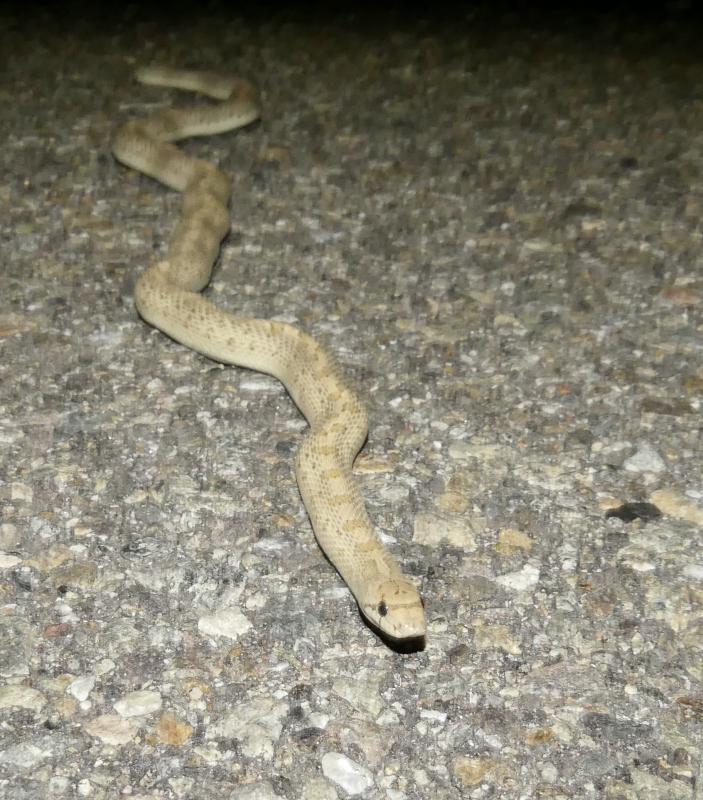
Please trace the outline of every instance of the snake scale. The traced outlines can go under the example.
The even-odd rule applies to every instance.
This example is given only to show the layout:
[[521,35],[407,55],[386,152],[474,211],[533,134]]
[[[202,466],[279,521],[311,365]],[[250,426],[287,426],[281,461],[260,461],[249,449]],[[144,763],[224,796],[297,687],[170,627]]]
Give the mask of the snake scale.
[[281,381],[309,424],[311,430],[296,453],[296,479],[318,542],[353,594],[365,619],[383,636],[399,642],[425,637],[425,620],[422,600],[412,581],[405,576],[375,532],[352,474],[352,465],[367,436],[367,413],[356,392],[349,386],[329,352],[312,337],[291,325],[277,321],[239,317],[225,312],[200,294],[209,282],[222,240],[230,231],[230,178],[209,162],[187,155],[172,143],[187,137],[220,133],[247,125],[260,117],[255,89],[246,81],[212,73],[151,66],[137,71],[136,78],[141,83],[199,92],[221,102],[190,109],[169,109],[125,123],[115,135],[112,149],[117,160],[182,193],[182,213],[171,238],[164,260],[154,264],[138,278],[135,290],[135,305],[142,318],[175,340],[212,359],[270,374]]

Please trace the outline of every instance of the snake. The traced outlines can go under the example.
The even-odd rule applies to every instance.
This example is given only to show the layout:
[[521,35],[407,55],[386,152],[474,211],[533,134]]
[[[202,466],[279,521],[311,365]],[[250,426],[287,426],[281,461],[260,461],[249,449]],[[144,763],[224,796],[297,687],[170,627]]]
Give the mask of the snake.
[[281,321],[245,317],[226,312],[201,294],[208,284],[223,241],[230,230],[231,178],[212,163],[186,154],[173,143],[185,138],[218,134],[248,126],[260,117],[258,93],[250,81],[218,73],[152,65],[139,68],[134,75],[138,83],[199,93],[215,101],[187,108],[168,108],[122,123],[112,140],[112,152],[117,161],[182,194],[181,212],[163,258],[150,266],[137,278],[134,294],[136,308],[142,319],[179,343],[215,361],[266,373],[280,380],[310,427],[295,456],[295,475],[317,542],[350,590],[366,623],[382,638],[401,643],[419,639],[424,643],[426,632],[424,603],[414,582],[403,573],[393,555],[381,541],[369,517],[351,468],[368,435],[368,415],[361,398],[343,376],[331,353],[312,336],[293,325]]

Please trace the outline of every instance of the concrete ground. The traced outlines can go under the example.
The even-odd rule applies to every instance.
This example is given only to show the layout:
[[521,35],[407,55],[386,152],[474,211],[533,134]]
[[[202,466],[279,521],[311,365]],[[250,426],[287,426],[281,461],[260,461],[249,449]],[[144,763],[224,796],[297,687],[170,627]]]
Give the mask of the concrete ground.
[[[701,421],[703,398],[703,68],[699,31],[685,4],[670,4],[645,20],[612,11],[553,16],[528,4],[378,13],[261,7],[242,11],[207,4],[157,13],[136,5],[65,7],[63,17],[17,4],[0,8],[0,238],[0,794],[10,800],[45,797],[330,800],[334,798],[701,798],[703,735],[703,469]],[[295,484],[292,457],[307,427],[280,385],[266,376],[209,362],[141,322],[131,302],[135,279],[164,249],[179,212],[178,195],[114,162],[108,144],[118,124],[152,110],[197,100],[133,83],[134,67],[153,61],[222,71],[253,79],[262,90],[263,120],[245,130],[182,145],[233,174],[232,224],[208,295],[233,312],[294,322],[326,343],[367,402],[372,430],[356,468],[370,514],[400,563],[422,588],[430,628],[424,652],[395,653],[363,625],[351,596],[316,544]]]

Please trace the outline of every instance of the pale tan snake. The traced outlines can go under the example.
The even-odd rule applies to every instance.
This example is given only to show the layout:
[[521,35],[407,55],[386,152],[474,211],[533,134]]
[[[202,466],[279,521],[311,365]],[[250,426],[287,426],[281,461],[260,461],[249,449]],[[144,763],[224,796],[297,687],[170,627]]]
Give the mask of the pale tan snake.
[[138,280],[134,294],[139,315],[177,341],[217,361],[237,365],[273,375],[282,382],[310,425],[311,430],[299,449],[296,460],[296,478],[318,542],[349,587],[366,619],[383,634],[395,640],[416,639],[426,635],[423,604],[418,591],[377,537],[352,474],[352,465],[367,435],[367,413],[355,391],[347,384],[330,354],[318,342],[292,325],[276,321],[238,317],[224,311],[199,294],[207,285],[223,239],[230,230],[230,178],[208,162],[188,156],[171,143],[187,137],[219,133],[247,125],[260,116],[255,92],[248,82],[208,73],[148,66],[136,74],[141,83],[198,91],[222,102],[198,109],[162,111],[146,118],[127,122],[117,133],[112,148],[117,160],[183,193],[182,215],[171,238],[165,260],[152,265]]

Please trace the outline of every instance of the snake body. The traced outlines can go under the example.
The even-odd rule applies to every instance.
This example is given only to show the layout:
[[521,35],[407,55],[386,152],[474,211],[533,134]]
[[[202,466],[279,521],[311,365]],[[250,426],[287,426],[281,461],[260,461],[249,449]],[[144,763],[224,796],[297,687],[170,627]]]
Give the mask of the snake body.
[[419,593],[375,533],[352,473],[352,465],[367,436],[367,414],[359,397],[343,378],[331,355],[315,339],[291,325],[276,321],[239,317],[223,311],[199,293],[208,283],[222,240],[230,230],[230,178],[210,163],[187,155],[171,143],[187,137],[219,133],[244,126],[259,118],[255,89],[245,81],[210,73],[150,66],[136,72],[140,83],[197,91],[221,102],[196,109],[162,111],[148,117],[127,122],[117,131],[112,148],[117,160],[182,193],[182,213],[170,241],[165,260],[155,263],[138,278],[135,291],[136,308],[143,319],[179,342],[217,361],[245,367],[279,378],[311,427],[296,456],[296,479],[318,543],[347,584],[365,618],[383,635],[395,640],[417,639],[425,635],[424,609]]

